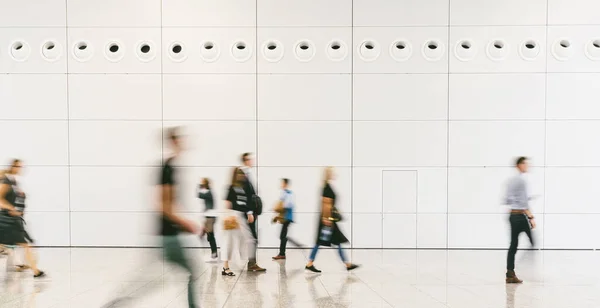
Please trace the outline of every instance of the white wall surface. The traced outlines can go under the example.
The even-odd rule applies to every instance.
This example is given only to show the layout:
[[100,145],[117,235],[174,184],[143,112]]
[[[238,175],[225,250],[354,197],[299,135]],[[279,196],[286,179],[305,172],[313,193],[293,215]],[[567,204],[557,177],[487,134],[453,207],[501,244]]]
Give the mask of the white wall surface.
[[[162,127],[185,124],[190,148],[181,169],[181,212],[185,216],[201,222],[202,205],[194,196],[194,186],[202,176],[213,179],[216,197],[221,200],[232,168],[242,152],[256,152],[259,189],[268,207],[276,201],[280,177],[290,177],[297,196],[298,216],[290,234],[306,245],[311,245],[315,237],[322,166],[337,167],[336,189],[346,218],[342,227],[356,248],[506,248],[509,240],[506,211],[499,202],[515,156],[526,155],[532,158],[530,181],[533,193],[541,197],[531,205],[540,225],[535,234],[541,248],[599,248],[600,215],[597,185],[600,175],[600,105],[597,98],[600,82],[600,2],[593,0],[329,0],[168,0],[0,0],[0,131],[4,132],[0,160],[21,157],[28,167],[23,182],[29,195],[29,223],[41,246],[151,246],[156,226],[156,197],[152,184],[157,181],[160,161],[166,150],[160,138]],[[265,247],[277,247],[279,227],[266,223],[270,215],[265,214],[260,225],[260,244]],[[193,237],[186,238],[187,246],[206,246]]]

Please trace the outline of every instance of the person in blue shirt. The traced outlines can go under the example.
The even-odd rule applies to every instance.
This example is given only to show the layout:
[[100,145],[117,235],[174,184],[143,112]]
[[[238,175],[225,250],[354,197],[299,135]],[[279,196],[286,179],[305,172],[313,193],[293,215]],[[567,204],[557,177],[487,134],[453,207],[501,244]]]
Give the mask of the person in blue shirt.
[[279,254],[272,259],[275,260],[281,260],[286,259],[286,247],[288,240],[297,246],[301,246],[297,242],[293,240],[288,238],[288,229],[290,224],[294,222],[294,209],[295,203],[294,196],[293,192],[289,188],[290,180],[286,178],[281,180],[281,185],[282,191],[281,196],[279,200],[283,207],[283,218],[281,231],[280,236],[280,247]]

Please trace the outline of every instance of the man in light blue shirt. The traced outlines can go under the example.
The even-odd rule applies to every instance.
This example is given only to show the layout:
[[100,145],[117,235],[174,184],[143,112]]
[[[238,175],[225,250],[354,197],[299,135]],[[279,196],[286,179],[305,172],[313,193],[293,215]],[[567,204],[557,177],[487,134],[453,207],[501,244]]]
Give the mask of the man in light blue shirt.
[[282,227],[280,235],[280,250],[278,255],[272,258],[275,260],[281,260],[286,259],[286,254],[285,256],[287,242],[289,241],[297,246],[301,246],[295,241],[287,237],[289,225],[294,222],[294,214],[295,200],[293,192],[289,188],[290,179],[284,178],[281,182],[282,193],[279,201],[282,203],[284,209]]

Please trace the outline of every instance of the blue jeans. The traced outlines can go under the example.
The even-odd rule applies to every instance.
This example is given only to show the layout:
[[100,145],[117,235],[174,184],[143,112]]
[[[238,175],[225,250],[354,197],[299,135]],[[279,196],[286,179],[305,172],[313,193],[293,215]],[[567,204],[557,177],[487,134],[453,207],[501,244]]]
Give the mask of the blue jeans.
[[[314,261],[315,259],[320,246],[317,243],[313,248],[310,255],[309,259],[310,261]],[[341,245],[337,245],[337,249],[340,257],[343,262],[346,263],[347,261],[346,257],[342,248]]]

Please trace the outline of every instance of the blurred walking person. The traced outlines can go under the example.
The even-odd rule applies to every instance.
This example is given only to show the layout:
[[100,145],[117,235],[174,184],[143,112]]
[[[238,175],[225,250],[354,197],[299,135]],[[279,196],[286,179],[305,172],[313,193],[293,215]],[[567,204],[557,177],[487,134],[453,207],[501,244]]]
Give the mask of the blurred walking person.
[[327,246],[336,245],[339,256],[349,272],[359,267],[359,266],[348,261],[341,245],[349,242],[339,228],[337,222],[342,221],[342,216],[336,206],[336,195],[330,183],[335,177],[333,167],[326,167],[324,173],[324,179],[322,196],[320,210],[320,217],[318,225],[316,243],[310,255],[309,260],[304,269],[317,273],[322,272],[314,266],[314,261],[320,246]]
[[214,262],[218,261],[217,245],[214,232],[214,227],[216,220],[216,212],[214,208],[214,200],[209,179],[203,178],[199,188],[198,197],[204,201],[205,205],[205,209],[204,213],[205,217],[205,221],[204,230],[206,234],[208,242],[209,242],[211,251],[211,261]]
[[262,213],[262,201],[258,194],[256,187],[254,184],[254,177],[252,173],[252,169],[254,166],[254,160],[251,153],[243,153],[241,159],[243,164],[240,168],[244,175],[243,188],[246,194],[248,211],[246,213],[247,221],[247,225],[254,239],[249,245],[248,251],[249,253],[249,260],[247,270],[253,272],[263,272],[267,270],[257,265],[258,229],[258,218]]
[[275,210],[280,213],[274,220],[274,221],[282,224],[280,236],[280,245],[279,252],[277,256],[273,257],[273,260],[281,260],[286,259],[286,246],[288,241],[292,242],[295,246],[302,246],[292,239],[288,238],[288,231],[290,224],[294,222],[294,216],[295,198],[293,192],[289,188],[290,180],[286,178],[281,180],[281,187],[282,191],[280,199],[277,205]]
[[513,177],[508,181],[507,189],[504,203],[510,207],[510,211],[509,220],[511,228],[511,243],[508,251],[507,262],[506,283],[522,283],[523,281],[518,278],[515,272],[515,257],[518,247],[519,236],[521,232],[525,232],[533,246],[535,242],[530,231],[537,226],[534,217],[529,208],[529,202],[532,198],[529,194],[525,175],[528,171],[528,162],[526,157],[519,157],[516,161],[516,167],[519,173]]
[[[17,265],[17,270],[21,270],[32,269],[35,278],[44,277],[45,273],[37,268],[37,261],[31,247],[32,240],[25,228],[24,216],[26,195],[18,184],[16,177],[20,174],[22,167],[22,162],[16,158],[11,164],[10,169],[3,174],[0,179],[0,244],[13,247],[17,246],[24,249],[25,255],[26,265]],[[14,252],[9,252],[9,259],[7,263],[11,268],[13,263]]]

